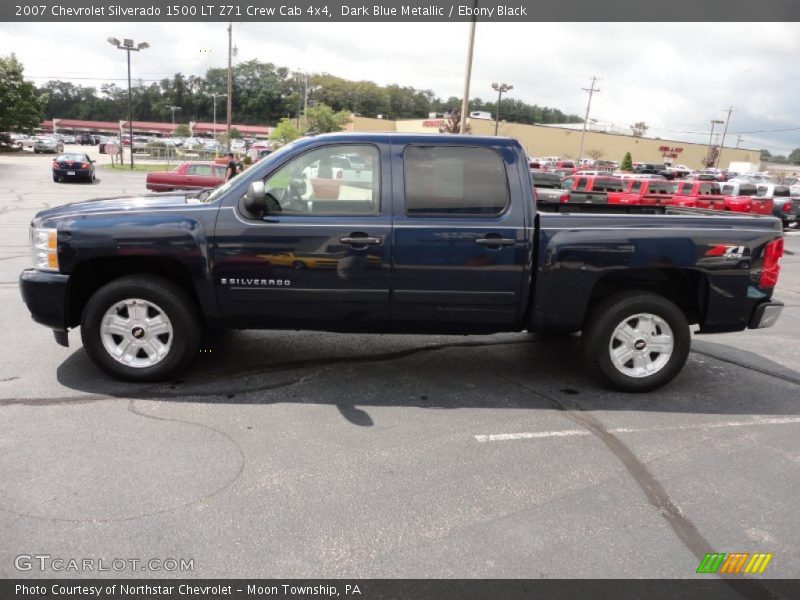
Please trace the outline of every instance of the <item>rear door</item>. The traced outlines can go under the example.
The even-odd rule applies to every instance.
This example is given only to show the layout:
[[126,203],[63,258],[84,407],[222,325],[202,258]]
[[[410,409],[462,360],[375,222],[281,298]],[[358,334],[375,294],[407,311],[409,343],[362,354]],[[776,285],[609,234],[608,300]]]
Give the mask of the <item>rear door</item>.
[[509,326],[518,319],[527,249],[525,230],[525,203],[531,200],[524,197],[514,150],[507,146],[430,145],[411,144],[393,147],[394,232],[395,246],[392,267],[392,326],[396,329],[433,331],[499,329]]

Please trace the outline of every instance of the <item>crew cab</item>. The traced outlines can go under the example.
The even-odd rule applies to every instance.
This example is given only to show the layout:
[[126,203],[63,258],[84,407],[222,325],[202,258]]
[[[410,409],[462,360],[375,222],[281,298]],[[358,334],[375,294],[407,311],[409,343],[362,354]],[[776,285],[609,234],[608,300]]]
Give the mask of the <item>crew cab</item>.
[[[155,381],[173,377],[197,356],[204,328],[259,328],[373,332],[476,334],[530,331],[581,332],[587,367],[613,388],[644,392],[668,383],[681,371],[690,350],[690,324],[705,333],[737,331],[774,325],[784,305],[773,298],[783,246],[781,223],[776,218],[724,213],[713,214],[678,208],[571,204],[537,205],[523,148],[515,139],[482,136],[343,133],[303,138],[286,145],[235,178],[197,197],[128,197],[81,202],[40,211],[32,221],[30,233],[34,267],[21,272],[20,292],[34,320],[54,330],[56,341],[67,346],[70,328],[78,327],[86,353],[104,372],[127,381]],[[321,160],[352,153],[360,155],[370,173],[369,186],[340,184],[335,197],[318,198],[308,168]],[[305,255],[315,260],[299,266]]]
[[720,185],[721,193],[724,197],[724,210],[728,211],[767,215],[771,215],[773,208],[773,201],[771,197],[759,197],[757,194],[757,186],[753,183],[747,183],[728,181]]
[[577,174],[562,179],[562,188],[570,191],[570,202],[610,204],[620,204],[624,188],[623,179],[607,176],[594,176]]
[[226,165],[213,162],[190,161],[181,163],[172,171],[158,171],[148,173],[146,179],[146,188],[151,191],[158,192],[181,190],[198,190],[217,187],[225,181]]
[[625,181],[625,192],[618,198],[618,203],[622,204],[645,205],[653,206],[671,203],[673,191],[673,184],[664,180],[658,179],[633,178]]
[[720,185],[716,182],[695,180],[691,181],[682,181],[676,183],[672,199],[670,203],[675,206],[721,210],[725,210],[725,197],[721,195]]

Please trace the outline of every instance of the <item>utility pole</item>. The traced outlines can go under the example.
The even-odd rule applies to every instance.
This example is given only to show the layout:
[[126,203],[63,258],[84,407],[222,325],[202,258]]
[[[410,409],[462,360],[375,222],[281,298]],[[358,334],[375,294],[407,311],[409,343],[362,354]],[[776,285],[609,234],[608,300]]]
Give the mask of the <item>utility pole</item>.
[[180,110],[181,108],[180,106],[176,106],[171,105],[166,107],[171,110],[172,123],[174,126],[175,122],[175,112],[176,110]]
[[232,108],[232,21],[228,27],[228,62],[227,85],[227,146],[226,150],[230,153],[231,141],[231,130]]
[[599,92],[600,88],[595,88],[595,84],[598,78],[593,75],[590,89],[580,88],[584,91],[589,93],[589,95],[582,132],[577,160],[581,161],[584,144],[585,136],[587,128],[592,97],[595,92]]
[[303,115],[304,127],[308,128],[307,127],[307,122],[308,124],[307,118],[308,98],[309,94],[308,83],[308,74],[304,72],[303,74],[304,78],[304,94]]
[[727,116],[720,146],[720,151],[719,151],[715,165],[715,168],[718,168],[720,162],[720,158],[724,147],[724,143],[730,120],[731,114],[734,110],[732,106],[727,110]]
[[226,94],[211,93],[213,100],[213,134],[215,142],[216,156],[219,154],[218,150],[217,127],[217,120],[216,101],[217,97],[225,97]]
[[742,136],[740,135],[738,135],[737,138],[736,148],[739,149],[741,140],[742,140]]
[[478,0],[474,0],[473,9],[473,16],[470,28],[470,33],[469,37],[467,61],[460,119],[460,126],[459,133],[464,134],[466,127],[466,122],[468,111],[471,74],[473,58],[474,44],[477,16]]

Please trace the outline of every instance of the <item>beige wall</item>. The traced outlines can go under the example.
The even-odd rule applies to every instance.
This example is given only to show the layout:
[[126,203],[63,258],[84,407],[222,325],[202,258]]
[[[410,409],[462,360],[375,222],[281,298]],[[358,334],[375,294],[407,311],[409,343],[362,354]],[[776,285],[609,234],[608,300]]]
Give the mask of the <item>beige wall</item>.
[[[593,149],[602,151],[601,159],[622,161],[626,152],[630,151],[634,162],[659,163],[665,162],[659,147],[683,148],[677,158],[672,159],[672,164],[684,164],[692,168],[700,169],[708,149],[706,145],[670,140],[661,140],[587,131],[584,143],[584,157]],[[580,143],[581,131],[572,129],[500,122],[498,134],[518,139],[530,156],[562,156],[568,158],[577,158]],[[355,117],[349,129],[353,131],[376,132],[437,133],[436,120],[423,119],[393,121]],[[759,150],[747,149],[738,149],[725,147],[719,165],[726,168],[731,161],[760,162]],[[494,135],[494,120],[469,119],[472,130],[475,135]]]

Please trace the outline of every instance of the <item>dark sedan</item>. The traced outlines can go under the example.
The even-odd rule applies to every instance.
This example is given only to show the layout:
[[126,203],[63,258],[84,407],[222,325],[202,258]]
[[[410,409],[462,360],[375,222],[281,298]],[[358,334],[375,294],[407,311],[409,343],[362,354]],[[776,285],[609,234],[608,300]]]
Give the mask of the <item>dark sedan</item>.
[[93,182],[95,179],[95,170],[94,161],[85,154],[75,153],[65,153],[56,157],[52,164],[52,173],[54,182],[59,182],[65,179],[75,179]]

